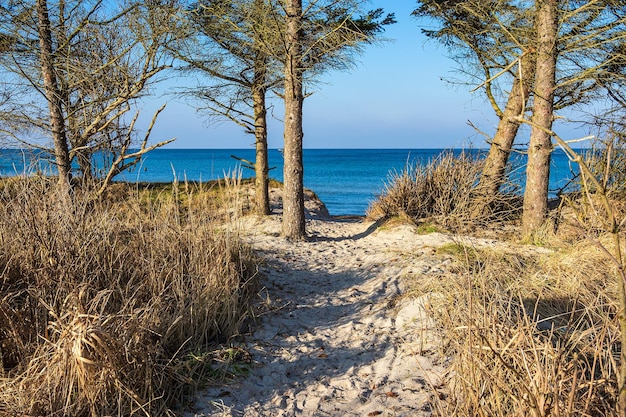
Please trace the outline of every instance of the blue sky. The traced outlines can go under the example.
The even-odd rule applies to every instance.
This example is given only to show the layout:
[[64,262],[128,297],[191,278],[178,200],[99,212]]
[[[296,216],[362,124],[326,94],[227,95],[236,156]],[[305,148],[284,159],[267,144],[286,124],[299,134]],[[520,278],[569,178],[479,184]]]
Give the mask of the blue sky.
[[[455,78],[457,64],[446,56],[448,51],[433,42],[427,42],[420,30],[421,23],[409,15],[417,3],[411,0],[371,0],[371,8],[383,7],[386,12],[395,12],[397,24],[389,26],[383,36],[391,41],[368,47],[350,72],[333,72],[323,75],[304,104],[304,148],[445,148],[469,146],[486,147],[484,137],[477,134],[467,123],[468,119],[488,133],[493,131],[495,120],[492,110],[486,105],[481,92],[470,93],[472,86],[451,84],[441,78]],[[168,106],[159,118],[151,136],[153,142],[174,137],[178,139],[169,147],[182,148],[244,148],[253,147],[254,138],[230,121],[208,124],[190,106],[162,97],[158,97],[146,107],[143,117],[168,99]],[[268,139],[270,148],[282,148],[282,124],[275,120],[270,122]],[[276,115],[282,117],[280,109]]]

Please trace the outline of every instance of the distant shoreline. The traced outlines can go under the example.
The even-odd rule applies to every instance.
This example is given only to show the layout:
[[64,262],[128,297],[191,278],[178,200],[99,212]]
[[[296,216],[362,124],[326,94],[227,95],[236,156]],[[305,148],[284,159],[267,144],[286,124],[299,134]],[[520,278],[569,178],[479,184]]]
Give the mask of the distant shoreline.
[[[391,176],[417,164],[424,164],[439,157],[442,152],[450,151],[455,153],[468,152],[477,155],[484,155],[486,151],[482,149],[407,148],[403,149],[367,148],[358,149],[340,148],[327,149],[307,148],[303,150],[304,166],[304,187],[314,191],[325,204],[332,215],[364,215],[371,203],[383,192]],[[255,149],[251,147],[231,149],[211,148],[170,148],[156,149],[148,153],[136,167],[115,178],[116,182],[144,183],[199,182],[205,182],[227,177],[254,178],[254,170],[244,168],[238,158],[255,161]],[[26,150],[0,151],[0,174],[14,176],[24,171],[33,172],[54,173],[54,167],[50,160],[39,160],[35,163]],[[551,189],[558,190],[571,179],[570,163],[563,151],[557,150],[554,155],[551,176]],[[283,182],[283,157],[277,149],[269,149],[270,179]],[[513,166],[518,167],[513,172],[513,182],[523,184],[525,169],[520,169],[525,163],[525,156],[517,153],[511,156]],[[106,166],[106,156],[96,156],[96,166]]]

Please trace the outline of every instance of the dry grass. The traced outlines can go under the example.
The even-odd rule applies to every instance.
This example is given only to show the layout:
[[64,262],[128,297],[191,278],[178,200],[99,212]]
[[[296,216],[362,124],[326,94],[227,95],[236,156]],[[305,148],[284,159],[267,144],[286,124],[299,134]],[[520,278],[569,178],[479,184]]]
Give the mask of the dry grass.
[[617,287],[615,267],[597,247],[581,244],[561,252],[550,254],[507,252],[491,250],[479,250],[459,244],[455,250],[447,250],[457,261],[451,275],[423,287],[421,291],[434,291],[441,296],[433,298],[432,310],[442,327],[446,352],[451,359],[447,388],[440,396],[446,399],[435,404],[438,415],[446,416],[617,416],[617,384],[619,341]]
[[[621,147],[620,153],[611,150],[612,160],[606,154],[596,153],[593,175],[603,178],[611,199],[610,213],[595,189],[584,188],[587,193],[565,196],[561,209],[552,213],[539,243],[552,249],[516,246],[514,250],[501,246],[491,249],[479,249],[459,243],[438,248],[438,255],[455,259],[447,274],[433,277],[429,283],[421,280],[414,292],[437,294],[431,298],[431,312],[441,326],[445,354],[451,359],[446,383],[433,403],[433,408],[440,416],[619,416],[618,383],[620,376],[621,333],[619,320],[620,302],[620,267],[625,260],[615,260],[615,233],[620,233],[623,246],[626,207],[623,197],[624,154]],[[426,220],[457,232],[481,232],[496,221],[500,230],[513,227],[521,208],[521,199],[508,193],[492,196],[490,201],[476,201],[485,195],[477,189],[482,167],[481,161],[465,154],[455,157],[449,152],[426,166],[418,166],[392,176],[384,193],[370,209],[370,217],[408,216],[415,222]],[[608,219],[616,216],[619,231],[614,230]],[[486,211],[475,207],[488,207]]]
[[[454,231],[470,229],[499,221],[509,221],[518,217],[521,207],[521,199],[515,194],[512,186],[508,184],[502,187],[502,192],[496,195],[486,195],[477,189],[483,165],[482,159],[465,152],[455,156],[453,152],[446,152],[426,165],[418,164],[406,168],[400,173],[391,173],[384,191],[369,208],[367,215],[371,218],[392,217],[400,215],[408,216],[415,222],[426,220],[436,223]],[[477,207],[482,207],[481,211],[477,213]]]
[[221,212],[221,219],[230,216],[239,203],[236,196],[215,205],[216,199],[184,185],[175,184],[174,189],[150,193],[133,191],[117,184],[105,200],[95,201],[85,192],[77,190],[71,201],[61,196],[43,180],[31,179],[6,183],[0,194],[0,333],[0,414],[42,416],[173,415],[171,409],[183,404],[194,389],[212,370],[210,347],[237,334],[248,311],[248,302],[254,287],[256,269],[250,251],[239,243],[239,238],[209,219]]

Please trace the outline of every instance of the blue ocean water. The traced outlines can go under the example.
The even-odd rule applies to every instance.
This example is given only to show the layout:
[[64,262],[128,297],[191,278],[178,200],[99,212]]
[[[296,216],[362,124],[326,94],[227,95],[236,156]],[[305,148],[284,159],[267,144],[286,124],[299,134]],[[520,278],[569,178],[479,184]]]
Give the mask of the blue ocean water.
[[[332,215],[363,215],[372,201],[382,192],[391,172],[400,172],[409,164],[426,163],[439,155],[443,149],[304,149],[304,185],[315,192],[326,205]],[[241,163],[230,155],[253,161],[255,157],[255,149],[156,149],[146,155],[142,163],[115,180],[150,182],[170,182],[174,180],[205,181],[224,177],[240,170],[243,178],[254,177],[253,171],[241,167]],[[5,176],[35,169],[50,172],[50,166],[44,162],[33,168],[33,156],[26,151],[15,149],[0,150],[0,175]],[[553,153],[551,172],[551,189],[554,191],[566,184],[575,170],[569,163],[564,153],[558,150]],[[269,153],[270,172],[270,177],[279,181],[283,180],[283,158],[279,150],[271,149]],[[525,157],[518,154],[514,156],[514,166],[520,167],[515,175],[523,182]],[[485,152],[478,149],[469,152]]]

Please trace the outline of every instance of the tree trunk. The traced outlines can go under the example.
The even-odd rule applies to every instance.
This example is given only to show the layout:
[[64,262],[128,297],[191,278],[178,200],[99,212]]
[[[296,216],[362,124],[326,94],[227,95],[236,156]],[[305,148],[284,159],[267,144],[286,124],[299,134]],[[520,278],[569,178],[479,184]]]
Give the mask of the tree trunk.
[[52,37],[48,11],[47,0],[37,0],[36,6],[37,10],[40,51],[40,61],[45,93],[48,103],[50,114],[50,121],[55,152],[55,156],[59,179],[59,184],[62,189],[69,190],[71,169],[70,164],[69,149],[68,145],[62,108],[61,97],[59,90],[53,62]]
[[558,0],[538,0],[536,15],[537,39],[537,55],[533,111],[526,177],[526,186],[524,196],[522,227],[522,234],[525,239],[532,237],[543,224],[547,212],[550,166],[550,162],[552,147],[551,135],[546,131],[551,131],[553,119],[555,80],[557,53],[556,43],[558,28]]
[[302,0],[288,0],[286,8],[286,26],[285,86],[284,157],[284,180],[282,233],[284,237],[297,240],[304,239],[306,235],[305,229],[302,144],[303,145],[302,115],[303,103],[301,36],[301,30]]
[[535,72],[535,55],[528,53],[521,60],[521,77],[516,77],[512,86],[502,117],[499,122],[498,127],[492,141],[482,172],[479,185],[480,194],[491,197],[497,193],[504,182],[507,164],[520,124],[516,117],[523,115],[527,103]]
[[[267,53],[262,50],[262,45],[257,45],[254,62],[254,76],[252,90],[256,152],[255,164],[256,186],[256,195],[257,213],[260,215],[269,215],[271,212],[269,200],[269,170],[267,136],[267,111],[266,107],[267,79],[267,70],[268,60]],[[265,22],[266,12],[265,0],[254,0],[255,21]],[[264,24],[258,23],[262,27],[256,28],[260,33]],[[255,38],[255,44],[261,44],[260,40]]]
[[265,68],[266,63],[264,62],[257,66],[252,94],[253,96],[254,118],[256,150],[255,167],[256,178],[255,182],[256,186],[256,193],[257,213],[260,215],[268,215],[271,213],[269,201],[269,166],[268,157],[266,107]]

